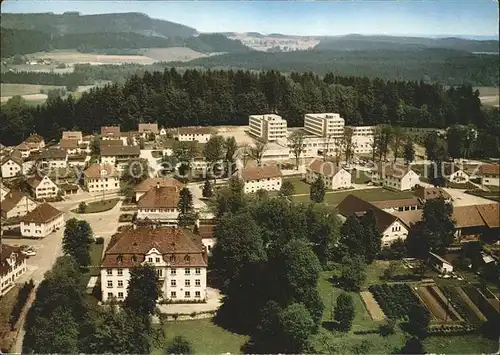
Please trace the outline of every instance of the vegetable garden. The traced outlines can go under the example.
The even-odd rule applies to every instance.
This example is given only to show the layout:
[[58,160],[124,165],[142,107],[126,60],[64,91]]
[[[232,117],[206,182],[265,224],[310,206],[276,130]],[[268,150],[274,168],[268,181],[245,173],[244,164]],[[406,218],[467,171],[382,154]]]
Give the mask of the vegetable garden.
[[393,285],[383,284],[381,285],[373,285],[369,287],[369,290],[373,295],[387,317],[394,319],[401,319],[406,317],[410,309],[414,305],[419,305],[420,301],[407,284],[395,284]]

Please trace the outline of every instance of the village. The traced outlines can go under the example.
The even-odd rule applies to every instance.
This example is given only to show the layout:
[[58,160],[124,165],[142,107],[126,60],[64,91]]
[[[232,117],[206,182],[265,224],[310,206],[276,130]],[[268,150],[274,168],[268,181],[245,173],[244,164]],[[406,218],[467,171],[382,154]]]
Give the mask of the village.
[[[179,319],[212,317],[222,303],[222,293],[208,281],[210,257],[217,240],[214,234],[217,222],[214,204],[217,194],[235,179],[241,181],[244,194],[258,198],[274,198],[284,196],[295,204],[313,199],[313,187],[320,185],[324,196],[317,201],[332,207],[341,221],[373,211],[384,252],[407,239],[413,225],[423,219],[424,207],[429,200],[442,199],[453,208],[454,240],[449,253],[441,255],[431,252],[425,260],[404,258],[397,261],[380,261],[375,268],[389,278],[419,270],[420,281],[385,285],[375,284],[358,294],[374,322],[395,316],[398,292],[430,309],[434,331],[443,332],[449,327],[466,331],[489,319],[500,308],[498,299],[488,287],[479,287],[482,275],[455,270],[456,260],[469,243],[485,242],[484,247],[468,258],[481,268],[499,264],[500,209],[493,197],[498,194],[500,172],[498,163],[459,160],[447,162],[445,166],[446,187],[437,187],[429,183],[427,168],[431,163],[425,156],[424,142],[428,134],[446,135],[446,130],[423,128],[403,128],[404,134],[416,147],[413,159],[391,158],[375,159],[377,126],[345,126],[344,119],[334,112],[305,114],[303,127],[287,128],[287,120],[276,114],[250,115],[248,126],[164,128],[155,123],[140,123],[135,131],[122,132],[119,126],[102,127],[100,132],[89,134],[78,131],[63,131],[59,142],[45,142],[41,136],[32,134],[16,147],[1,147],[1,212],[2,224],[1,297],[31,278],[37,285],[61,254],[65,222],[73,218],[87,221],[93,230],[90,271],[86,280],[88,294],[99,295],[97,301],[104,304],[113,299],[123,301],[126,297],[131,268],[144,262],[153,265],[162,284],[159,305],[161,312]],[[197,216],[192,228],[179,227],[180,203],[187,189]],[[234,139],[235,145],[233,155],[227,158],[219,152],[214,156],[206,146]],[[134,164],[141,169],[136,180],[130,178]]]

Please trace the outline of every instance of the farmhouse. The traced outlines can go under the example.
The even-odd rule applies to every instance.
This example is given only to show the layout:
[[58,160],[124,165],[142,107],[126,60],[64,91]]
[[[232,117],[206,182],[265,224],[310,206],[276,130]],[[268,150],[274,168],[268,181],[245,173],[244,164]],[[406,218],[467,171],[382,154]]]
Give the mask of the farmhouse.
[[29,177],[26,181],[36,199],[51,198],[56,197],[59,191],[57,186],[47,175],[42,177],[43,176],[38,176]]
[[259,190],[274,191],[279,191],[281,187],[282,183],[282,173],[279,167],[275,165],[271,165],[267,166],[261,166],[246,168],[242,170],[241,174],[244,184],[244,193],[254,193]]
[[4,244],[0,244],[1,251],[0,254],[0,297],[4,295],[14,287],[17,279],[21,276],[27,271],[26,260],[25,256],[21,252],[21,247],[15,247]]
[[37,205],[35,201],[25,193],[18,190],[11,190],[5,197],[1,204],[1,214],[2,218],[9,218],[20,217],[25,215],[31,211],[36,208]]
[[179,127],[174,137],[180,141],[197,141],[200,143],[207,143],[214,131],[212,128],[206,127]]
[[176,179],[172,178],[148,178],[138,184],[134,189],[136,201],[143,195],[152,188],[159,186],[160,187],[164,187],[168,186],[175,187],[180,191],[184,185]]
[[8,156],[4,158],[1,162],[1,170],[3,178],[10,178],[22,174],[23,170],[23,160],[20,152],[15,150]]
[[113,165],[105,164],[101,164],[95,163],[90,166],[84,171],[84,184],[87,190],[91,193],[111,191],[115,191],[119,189],[119,177],[117,172]]
[[350,194],[337,206],[337,210],[343,217],[347,218],[353,215],[360,217],[365,214],[368,210],[372,210],[374,212],[377,222],[377,229],[382,236],[382,245],[387,246],[398,239],[406,239],[409,230],[399,218],[379,208],[373,204],[354,195]]
[[83,141],[83,136],[81,131],[63,131],[62,136],[62,140],[77,140],[78,143],[82,143]]
[[483,185],[487,185],[500,186],[500,165],[498,164],[482,164],[479,168],[478,174],[481,178],[482,183]]
[[323,181],[325,188],[334,190],[336,189],[347,188],[351,187],[351,175],[349,172],[330,161],[325,161],[321,159],[316,159],[309,164],[306,168],[306,182],[310,184],[314,182],[320,177]]
[[43,151],[41,156],[42,166],[46,166],[50,168],[67,168],[67,154],[65,149],[50,148],[44,151]]
[[105,127],[101,127],[101,138],[105,140],[108,139],[121,139],[121,135],[120,128],[119,126],[103,126]]
[[22,158],[28,158],[31,153],[31,151],[27,144],[26,144],[23,142],[17,146],[16,147],[14,151],[18,151],[20,154]]
[[161,186],[158,182],[156,186],[152,188],[142,195],[137,202],[138,209],[137,220],[148,220],[168,225],[177,225],[177,220],[179,213],[178,206],[180,189],[176,186]]
[[23,143],[28,147],[31,152],[35,151],[39,151],[45,147],[45,143],[43,138],[40,135],[36,134],[32,134],[27,138],[25,139]]
[[158,135],[159,132],[157,123],[139,123],[138,126],[138,132],[141,137],[145,137],[149,134],[151,133],[155,135]]
[[25,237],[33,237],[42,238],[48,235],[57,229],[63,227],[64,223],[64,217],[63,213],[47,203],[43,203],[35,208],[35,209],[22,218],[20,227],[22,236]]
[[130,269],[140,265],[149,264],[155,267],[159,278],[162,298],[169,301],[178,302],[197,300],[206,300],[207,274],[208,257],[206,252],[201,244],[195,242],[188,232],[180,228],[173,227],[161,228],[152,228],[140,227],[135,229],[116,234],[112,237],[105,252],[101,265],[101,286],[102,300],[106,302],[113,298],[124,300],[127,296],[127,289],[130,276]]
[[377,167],[372,170],[372,175],[371,179],[372,183],[381,185],[386,188],[401,191],[409,190],[420,182],[419,177],[409,166],[394,164],[379,163]]
[[452,264],[443,258],[436,254],[431,252],[429,252],[429,258],[428,260],[431,266],[435,269],[441,274],[447,274],[453,272],[453,268]]

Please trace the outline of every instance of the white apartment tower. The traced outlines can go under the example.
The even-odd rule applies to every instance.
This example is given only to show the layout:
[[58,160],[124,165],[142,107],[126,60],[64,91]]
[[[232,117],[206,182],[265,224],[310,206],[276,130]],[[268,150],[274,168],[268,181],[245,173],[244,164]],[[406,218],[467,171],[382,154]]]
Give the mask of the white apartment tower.
[[286,139],[287,135],[287,121],[280,116],[275,114],[267,114],[263,115],[249,115],[249,133],[254,136],[262,140],[267,142],[271,141],[275,141],[279,139]]
[[341,118],[339,114],[335,113],[319,113],[315,114],[311,113],[305,115],[304,122],[304,129],[309,133],[321,137],[342,138],[344,134],[344,130],[345,120]]

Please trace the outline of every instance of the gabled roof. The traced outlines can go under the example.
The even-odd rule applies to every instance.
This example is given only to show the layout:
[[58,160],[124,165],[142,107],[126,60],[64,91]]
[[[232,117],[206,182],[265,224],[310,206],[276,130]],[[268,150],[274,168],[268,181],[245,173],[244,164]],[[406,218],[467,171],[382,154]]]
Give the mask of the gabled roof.
[[443,165],[443,171],[446,177],[447,176],[448,176],[459,171],[461,171],[463,174],[468,175],[467,173],[456,164],[452,163],[447,163]]
[[500,175],[500,165],[498,164],[482,164],[479,167],[479,171],[477,172],[481,175]]
[[99,144],[101,148],[104,146],[124,146],[123,140],[121,139],[100,139]]
[[177,129],[178,134],[211,134],[215,132],[212,128],[208,127],[203,127],[199,126],[201,127],[181,127]]
[[57,209],[51,205],[47,203],[43,203],[30,212],[22,218],[21,222],[28,223],[46,223],[50,221],[63,214],[63,212]]
[[461,228],[476,227],[485,226],[485,223],[480,214],[476,206],[477,205],[470,205],[468,206],[455,206],[453,209],[452,219],[454,220],[457,228]]
[[138,126],[138,132],[141,133],[147,132],[158,133],[158,124],[156,123],[139,123]]
[[410,166],[396,163],[395,164],[379,162],[375,168],[373,170],[382,176],[393,177],[400,179],[407,175],[412,170]]
[[62,136],[62,140],[71,139],[82,140],[83,138],[82,132],[80,131],[63,131]]
[[15,149],[21,151],[27,151],[31,149],[26,143],[23,142],[21,143],[17,146],[16,147]]
[[345,217],[349,217],[353,215],[361,216],[369,210],[373,210],[377,221],[377,230],[382,233],[393,223],[399,218],[389,213],[384,211],[378,207],[373,204],[358,197],[351,194],[346,196],[342,202],[336,207],[339,213]]
[[6,275],[11,268],[11,264],[10,266],[8,260],[15,254],[15,264],[16,266],[23,262],[25,256],[21,252],[21,248],[12,246],[5,244],[0,245],[1,250],[0,255],[0,275]]
[[420,185],[416,185],[413,194],[418,198],[422,200],[428,200],[437,198],[442,197],[446,200],[450,199],[451,197],[445,190],[439,187],[424,187]]
[[165,186],[161,187],[153,187],[140,197],[137,203],[138,208],[166,208],[173,209],[177,208],[179,200],[179,194],[180,190],[175,186]]
[[167,186],[171,186],[176,187],[180,190],[185,185],[176,179],[172,178],[147,178],[136,186],[134,189],[135,192],[145,192],[158,185],[161,187]]
[[62,149],[54,148],[49,148],[42,152],[42,159],[50,159],[48,160],[55,159],[66,159],[67,155],[67,154],[66,150]]
[[28,195],[23,192],[19,190],[11,190],[5,197],[5,199],[1,202],[0,207],[1,207],[1,211],[6,212],[8,212],[18,205],[18,204],[22,199],[22,198],[26,196],[29,199],[33,201]]
[[486,224],[490,228],[500,228],[500,203],[490,203],[492,204],[476,205],[476,208]]
[[1,164],[2,165],[11,160],[20,166],[22,166],[23,162],[23,159],[20,151],[18,150],[14,150],[11,154],[7,156],[2,159]]
[[334,177],[339,171],[344,170],[342,167],[340,167],[333,162],[329,161],[325,161],[321,159],[315,159],[307,166],[307,170],[310,170],[317,174],[324,175],[328,177]]
[[62,139],[59,145],[61,149],[76,149],[79,147],[78,140],[76,139]]
[[43,176],[39,176],[35,175],[26,180],[26,182],[30,187],[35,188],[40,184],[44,177]]
[[[103,164],[95,163],[91,165],[84,171],[84,173],[85,177],[90,178],[110,177],[114,177],[118,176],[118,172],[116,170],[113,165],[107,164]],[[103,174],[102,173],[103,169],[107,173]]]
[[101,146],[101,156],[139,156],[140,154],[140,147],[138,146],[109,146],[103,145],[105,146]]
[[25,139],[24,143],[28,144],[33,143],[38,144],[44,141],[43,137],[37,134],[31,134],[30,136]]
[[126,268],[136,266],[143,262],[147,253],[154,248],[162,254],[163,260],[173,266],[180,267],[206,267],[207,263],[206,254],[201,244],[194,242],[192,236],[186,231],[180,228],[173,227],[161,228],[138,227],[138,228],[126,231],[116,234],[111,238],[102,261],[101,267],[122,267]]
[[242,177],[244,181],[263,179],[270,178],[281,177],[282,173],[280,169],[277,165],[270,165],[266,166],[261,166],[246,168],[242,170]]
[[416,206],[420,207],[422,204],[418,199],[414,197],[415,198],[402,199],[396,200],[376,201],[372,201],[371,203],[376,206],[382,209],[391,208],[407,207],[412,206]]
[[102,127],[101,128],[101,136],[113,136],[120,137],[120,127],[118,126],[104,126]]

